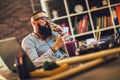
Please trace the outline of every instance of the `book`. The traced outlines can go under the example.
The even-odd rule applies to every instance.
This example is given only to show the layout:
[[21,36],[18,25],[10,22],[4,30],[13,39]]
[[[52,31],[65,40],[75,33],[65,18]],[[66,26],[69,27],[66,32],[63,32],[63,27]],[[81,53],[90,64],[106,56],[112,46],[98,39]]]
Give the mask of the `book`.
[[115,25],[118,25],[118,17],[117,16],[116,11],[113,7],[112,9],[112,14]]
[[109,17],[109,21],[108,19],[109,25],[109,26],[113,26],[112,19],[110,15]]
[[82,23],[83,25],[83,20],[81,19],[80,18],[78,30],[78,34],[82,33],[83,31],[83,27]]
[[96,31],[97,29],[96,36],[97,41],[99,38],[100,30],[99,32],[101,25],[100,26],[101,21],[101,17],[98,17],[96,21],[97,21],[97,27]]
[[115,7],[118,19],[118,23],[120,24],[120,6],[117,6]]
[[73,31],[74,29],[74,34],[78,34],[78,30],[79,22],[77,22],[77,17],[76,15],[74,25],[74,27]]
[[107,21],[106,16],[103,17],[104,22],[103,26],[105,29],[107,25],[106,24],[106,19]]
[[97,29],[98,31],[101,27],[101,23],[100,25],[101,21],[101,17],[98,17],[97,20]]
[[104,16],[100,17],[100,28],[104,28],[103,25],[104,27],[103,23],[104,25],[103,17]]
[[90,23],[89,19],[88,21],[87,19],[86,30],[87,32],[92,30]]
[[87,25],[88,15],[85,15],[83,19],[84,19],[84,21],[83,32],[84,32],[88,31],[85,29],[87,29]]

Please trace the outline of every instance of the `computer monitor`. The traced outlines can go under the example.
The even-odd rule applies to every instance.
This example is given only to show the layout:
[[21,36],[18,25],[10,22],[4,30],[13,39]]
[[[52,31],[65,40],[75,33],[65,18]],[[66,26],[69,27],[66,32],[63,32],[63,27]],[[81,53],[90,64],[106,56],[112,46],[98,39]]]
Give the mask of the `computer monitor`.
[[9,38],[0,40],[0,56],[5,64],[6,64],[10,71],[16,71],[16,67],[14,67],[15,60],[16,58],[19,54],[21,52],[24,54],[25,58],[24,57],[25,65],[23,66],[27,67],[28,70],[34,70],[35,68],[35,67],[32,62],[27,56],[23,50],[22,49],[20,45],[16,39],[15,37],[13,37]]

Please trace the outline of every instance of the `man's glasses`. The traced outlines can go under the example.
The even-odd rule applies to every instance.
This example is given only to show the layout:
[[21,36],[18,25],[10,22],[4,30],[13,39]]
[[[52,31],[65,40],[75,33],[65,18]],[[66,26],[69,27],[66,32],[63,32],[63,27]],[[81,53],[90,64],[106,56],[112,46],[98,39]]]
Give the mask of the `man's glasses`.
[[41,16],[43,17],[40,17],[34,20],[40,20],[38,19],[43,20],[49,20],[50,18],[45,16]]

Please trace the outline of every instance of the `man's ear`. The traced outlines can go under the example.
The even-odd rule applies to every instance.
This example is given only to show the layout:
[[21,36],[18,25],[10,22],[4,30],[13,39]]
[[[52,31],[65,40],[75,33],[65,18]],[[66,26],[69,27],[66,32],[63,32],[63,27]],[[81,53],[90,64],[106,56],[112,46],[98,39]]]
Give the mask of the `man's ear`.
[[33,21],[32,22],[31,21],[32,25],[37,25],[37,22]]

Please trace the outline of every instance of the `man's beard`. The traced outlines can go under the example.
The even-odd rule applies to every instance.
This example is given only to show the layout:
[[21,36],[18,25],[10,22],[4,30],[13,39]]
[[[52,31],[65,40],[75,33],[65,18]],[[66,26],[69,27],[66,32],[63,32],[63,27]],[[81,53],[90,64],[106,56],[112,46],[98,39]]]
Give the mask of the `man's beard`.
[[45,26],[41,26],[38,22],[38,28],[39,34],[41,34],[45,39],[51,36],[52,36],[52,31],[49,25],[48,24],[46,28],[46,24]]

